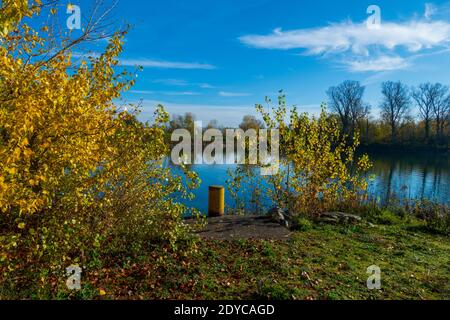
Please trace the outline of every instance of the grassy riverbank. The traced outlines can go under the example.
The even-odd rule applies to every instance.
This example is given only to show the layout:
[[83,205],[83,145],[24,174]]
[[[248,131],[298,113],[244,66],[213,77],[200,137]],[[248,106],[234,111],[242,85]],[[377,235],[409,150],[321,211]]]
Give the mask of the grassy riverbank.
[[[243,240],[223,241],[206,239],[198,242],[193,253],[180,255],[172,254],[155,247],[137,257],[115,256],[103,266],[84,270],[81,292],[68,294],[65,289],[57,290],[65,286],[56,280],[39,298],[124,299],[324,299],[450,299],[450,240],[448,236],[429,232],[418,222],[385,225],[341,226],[319,224],[306,231],[295,231],[287,241],[265,240]],[[381,290],[368,290],[366,286],[366,267],[376,264],[381,268]],[[37,298],[33,293],[30,297],[24,290],[22,297]]]

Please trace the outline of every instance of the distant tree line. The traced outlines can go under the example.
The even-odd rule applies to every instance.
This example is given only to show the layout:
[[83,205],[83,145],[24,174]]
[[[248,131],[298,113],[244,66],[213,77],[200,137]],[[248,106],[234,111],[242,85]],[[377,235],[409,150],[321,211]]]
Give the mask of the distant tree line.
[[[399,81],[395,82],[391,81],[383,82],[381,86],[382,97],[378,106],[379,112],[378,116],[374,114],[372,106],[364,101],[365,86],[361,85],[358,81],[347,80],[336,86],[330,87],[326,92],[328,99],[328,108],[332,117],[337,117],[341,126],[341,131],[350,140],[354,137],[355,133],[359,132],[361,143],[367,146],[373,145],[417,147],[436,147],[448,149],[450,138],[450,92],[449,87],[440,83],[423,83],[415,87],[410,87]],[[195,115],[188,112],[183,115],[174,115],[169,124],[168,132],[181,128],[187,129],[192,133],[194,128]],[[242,130],[263,128],[264,124],[253,115],[245,115],[239,126]],[[217,120],[211,120],[204,129],[214,128],[225,130]]]
[[[411,88],[399,81],[395,82],[391,81],[383,82],[381,86],[382,99],[379,105],[380,113],[376,119],[371,113],[371,106],[363,101],[363,97],[365,89],[358,81],[349,80],[328,89],[329,107],[332,113],[339,118],[343,133],[350,137],[354,135],[355,130],[359,130],[362,143],[367,145],[374,144],[418,146],[422,145],[448,147],[449,141],[450,97],[449,87],[439,83],[424,83]],[[417,111],[413,112],[414,106]]]

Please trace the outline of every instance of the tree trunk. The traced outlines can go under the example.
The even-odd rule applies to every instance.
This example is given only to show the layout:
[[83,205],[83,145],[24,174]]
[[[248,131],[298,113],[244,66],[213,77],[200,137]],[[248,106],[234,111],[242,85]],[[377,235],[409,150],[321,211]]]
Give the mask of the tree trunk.
[[395,123],[394,125],[392,122],[391,127],[391,143],[393,144],[395,143],[397,139],[396,140],[397,136]]

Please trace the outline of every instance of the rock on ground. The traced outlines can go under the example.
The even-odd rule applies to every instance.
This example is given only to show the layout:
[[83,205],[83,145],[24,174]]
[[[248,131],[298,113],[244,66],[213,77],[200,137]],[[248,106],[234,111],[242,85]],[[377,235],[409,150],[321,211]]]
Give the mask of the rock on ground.
[[320,215],[319,221],[329,223],[342,223],[346,224],[353,223],[358,223],[362,221],[361,217],[353,214],[351,214],[340,212],[325,212]]

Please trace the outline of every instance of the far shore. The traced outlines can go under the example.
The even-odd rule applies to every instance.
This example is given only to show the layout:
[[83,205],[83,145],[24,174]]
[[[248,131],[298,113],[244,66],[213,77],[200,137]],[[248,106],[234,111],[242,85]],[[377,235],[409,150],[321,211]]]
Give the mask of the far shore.
[[446,146],[424,145],[413,145],[391,144],[386,144],[375,143],[371,144],[367,144],[361,145],[357,148],[357,152],[366,152],[389,153],[404,154],[405,152],[413,154],[424,153],[431,153],[442,156],[450,156],[450,147]]

